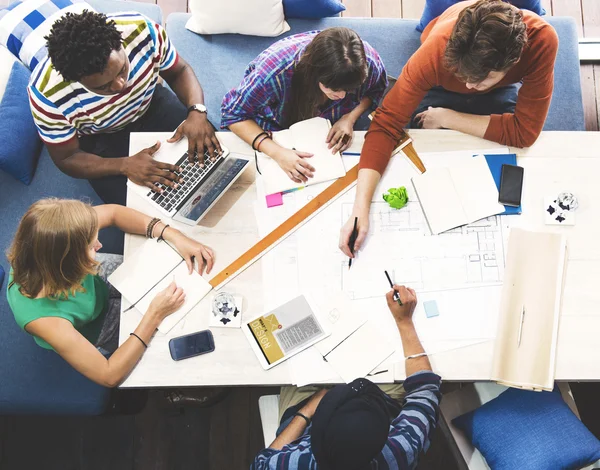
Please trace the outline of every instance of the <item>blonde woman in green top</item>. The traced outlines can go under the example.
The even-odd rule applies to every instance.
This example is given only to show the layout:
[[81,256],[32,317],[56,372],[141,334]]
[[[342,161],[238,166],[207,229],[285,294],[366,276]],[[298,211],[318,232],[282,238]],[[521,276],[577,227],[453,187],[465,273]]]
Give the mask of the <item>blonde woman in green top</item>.
[[165,240],[174,246],[186,261],[191,274],[195,263],[199,274],[211,272],[214,256],[211,249],[189,238],[177,230],[130,208],[117,205],[92,206],[76,200],[44,199],[33,204],[22,218],[14,240],[8,252],[11,269],[7,291],[8,301],[17,322],[26,332],[30,333],[41,347],[54,350],[78,371],[98,384],[108,387],[115,387],[123,381],[139,361],[161,321],[180,307],[185,300],[185,292],[173,283],[155,297],[133,334],[107,358],[95,345],[106,320],[109,303],[109,286],[98,274],[100,264],[97,260],[97,252],[102,246],[98,238],[99,229],[115,225],[124,232],[156,238],[162,234]]

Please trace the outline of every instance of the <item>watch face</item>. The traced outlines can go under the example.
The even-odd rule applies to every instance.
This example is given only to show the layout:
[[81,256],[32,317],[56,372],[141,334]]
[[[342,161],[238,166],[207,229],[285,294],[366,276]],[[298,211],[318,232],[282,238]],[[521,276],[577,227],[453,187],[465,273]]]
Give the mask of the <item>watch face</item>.
[[205,105],[201,104],[196,104],[192,106],[192,108],[200,112],[202,112],[206,113],[207,111],[207,109]]

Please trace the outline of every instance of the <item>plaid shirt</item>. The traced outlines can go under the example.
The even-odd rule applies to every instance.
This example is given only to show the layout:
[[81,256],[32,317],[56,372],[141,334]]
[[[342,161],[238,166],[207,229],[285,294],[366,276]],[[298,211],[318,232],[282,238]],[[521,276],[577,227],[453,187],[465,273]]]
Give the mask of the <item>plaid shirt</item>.
[[[406,470],[415,468],[420,452],[428,450],[430,437],[437,423],[439,412],[439,404],[441,397],[440,388],[441,380],[439,376],[429,371],[420,371],[407,378],[403,383],[406,393],[401,413],[392,421],[387,442],[378,456],[371,462],[370,470]],[[318,470],[317,464],[311,449],[310,433],[311,425],[309,425],[302,436],[295,441],[278,450],[268,448],[259,453],[251,466],[251,470]]]
[[[287,37],[273,44],[248,65],[241,83],[238,87],[228,92],[224,98],[221,109],[221,127],[225,128],[234,123],[247,120],[254,120],[263,129],[275,131],[283,129],[283,113],[286,102],[290,97],[291,82],[296,65],[305,49],[319,31],[312,31]],[[357,107],[364,96],[373,100],[372,110],[377,107],[387,86],[387,75],[382,61],[378,54],[368,43],[363,41],[368,65],[368,77],[359,89],[347,93],[344,99],[332,102],[318,115],[334,123]]]

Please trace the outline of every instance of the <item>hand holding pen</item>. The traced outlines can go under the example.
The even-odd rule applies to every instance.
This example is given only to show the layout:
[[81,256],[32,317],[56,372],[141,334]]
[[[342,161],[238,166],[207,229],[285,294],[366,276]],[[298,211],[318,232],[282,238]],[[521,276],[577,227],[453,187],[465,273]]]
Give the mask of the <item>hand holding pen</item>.
[[417,304],[417,297],[414,290],[403,286],[393,285],[391,291],[386,294],[386,298],[388,306],[397,323],[403,322],[408,320],[412,320],[412,317]]
[[388,270],[384,271],[391,288],[394,289],[393,292],[393,300],[397,302],[399,306],[403,306],[403,303],[398,292],[394,287],[394,284],[391,279],[387,271]]

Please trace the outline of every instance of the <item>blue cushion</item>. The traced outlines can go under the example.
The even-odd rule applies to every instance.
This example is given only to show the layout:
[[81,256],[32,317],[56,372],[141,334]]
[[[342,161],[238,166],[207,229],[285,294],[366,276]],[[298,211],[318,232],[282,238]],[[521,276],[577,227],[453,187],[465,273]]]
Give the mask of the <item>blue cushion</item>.
[[322,18],[335,16],[345,10],[345,6],[340,2],[336,0],[283,0],[284,11],[286,19],[293,18]]
[[0,36],[6,40],[2,44],[10,50],[25,65],[32,71],[47,55],[45,36],[48,34],[53,23],[67,12],[79,13],[85,9],[92,10],[94,9],[83,0],[53,0],[41,1],[16,1],[10,4],[6,9],[0,10]]
[[4,267],[0,266],[0,289],[1,289],[5,275]]
[[[426,0],[426,2],[421,19],[417,27],[417,31],[422,32],[433,19],[441,15],[446,9],[463,0]],[[541,0],[512,0],[508,2],[521,9],[527,9],[539,15],[545,15],[546,13],[541,4]]]
[[600,442],[571,411],[558,392],[534,392],[511,388],[479,408],[454,419],[453,424],[463,431],[485,458],[491,469],[500,470],[577,469],[590,464],[600,459]]
[[41,147],[41,142],[32,118],[27,93],[27,88],[30,72],[18,61],[13,64],[4,95],[0,103],[0,143],[0,168],[27,185],[31,183]]

